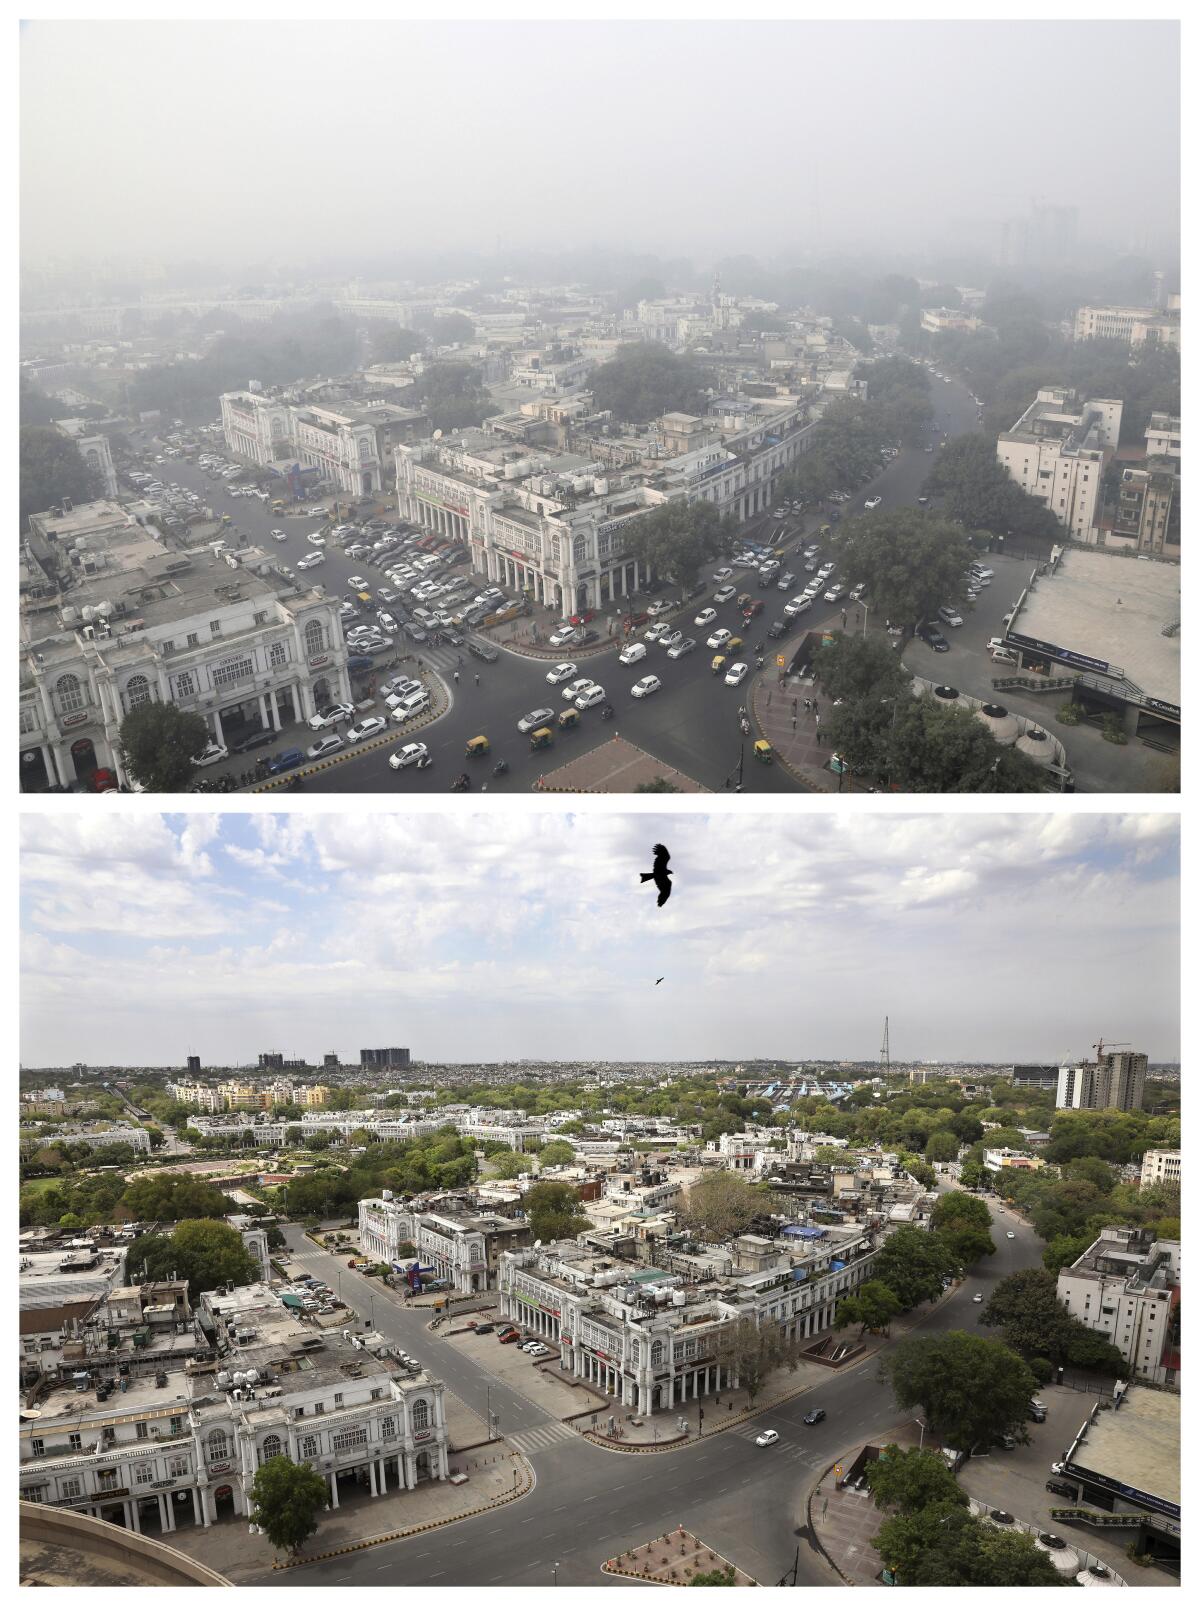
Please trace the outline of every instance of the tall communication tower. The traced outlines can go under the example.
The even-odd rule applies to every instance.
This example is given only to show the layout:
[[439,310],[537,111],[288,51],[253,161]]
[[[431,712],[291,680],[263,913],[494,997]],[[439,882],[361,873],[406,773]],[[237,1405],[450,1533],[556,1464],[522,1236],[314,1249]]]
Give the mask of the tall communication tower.
[[880,1051],[880,1065],[885,1075],[890,1074],[890,1050],[889,1027],[889,1017],[885,1016],[885,1021],[882,1045]]

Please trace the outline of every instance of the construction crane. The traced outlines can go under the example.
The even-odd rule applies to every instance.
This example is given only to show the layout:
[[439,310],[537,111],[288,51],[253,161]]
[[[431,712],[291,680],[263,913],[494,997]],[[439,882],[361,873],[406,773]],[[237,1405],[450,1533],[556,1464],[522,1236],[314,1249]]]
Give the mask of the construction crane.
[[[1105,1048],[1105,1044],[1102,1037],[1100,1041],[1092,1046],[1096,1056],[1097,1065]],[[1110,1049],[1117,1047],[1126,1047],[1133,1045],[1127,1042],[1121,1043],[1110,1043],[1106,1046]]]

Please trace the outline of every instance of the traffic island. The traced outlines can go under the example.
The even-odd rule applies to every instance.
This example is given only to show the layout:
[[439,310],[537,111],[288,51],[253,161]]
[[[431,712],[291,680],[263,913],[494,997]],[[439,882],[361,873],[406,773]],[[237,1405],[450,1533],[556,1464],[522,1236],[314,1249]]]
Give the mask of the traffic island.
[[649,1541],[603,1563],[601,1570],[610,1575],[670,1586],[688,1586],[702,1576],[715,1573],[726,1575],[732,1585],[743,1587],[757,1587],[757,1581],[681,1526],[676,1529]]

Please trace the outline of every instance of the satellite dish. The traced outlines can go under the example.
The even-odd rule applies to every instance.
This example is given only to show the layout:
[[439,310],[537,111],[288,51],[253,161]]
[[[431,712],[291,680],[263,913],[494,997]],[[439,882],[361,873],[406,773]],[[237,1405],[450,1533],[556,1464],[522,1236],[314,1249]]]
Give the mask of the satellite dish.
[[431,439],[438,440],[442,439],[443,432],[440,428],[434,431]]

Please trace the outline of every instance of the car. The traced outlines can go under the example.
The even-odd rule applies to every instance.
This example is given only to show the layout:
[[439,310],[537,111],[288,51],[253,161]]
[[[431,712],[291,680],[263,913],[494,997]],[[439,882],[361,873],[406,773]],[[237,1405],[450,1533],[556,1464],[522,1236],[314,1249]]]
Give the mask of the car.
[[473,656],[487,663],[495,663],[499,657],[499,651],[488,642],[471,639],[467,644],[467,651]]
[[994,570],[988,567],[978,563],[972,563],[969,567],[972,573],[982,580],[989,580],[994,577]]
[[815,1408],[804,1416],[803,1421],[805,1425],[815,1425],[826,1419],[826,1411],[822,1408]]
[[573,627],[567,626],[556,631],[549,638],[549,645],[553,647],[559,647],[572,644],[580,640],[580,633]]
[[780,1435],[776,1430],[771,1429],[767,1429],[755,1438],[755,1444],[760,1447],[765,1447],[773,1445],[779,1441]]
[[289,538],[287,532],[277,529],[272,529],[270,533],[272,538],[277,541],[285,541]]
[[1068,1498],[1074,1501],[1077,1497],[1078,1492],[1076,1487],[1072,1485],[1057,1479],[1046,1480],[1045,1487],[1047,1492]]
[[351,726],[345,733],[345,741],[354,744],[367,739],[386,730],[386,720],[377,716],[370,716]]
[[367,588],[369,583],[366,577],[359,575],[350,575],[348,582],[350,588],[356,592]]
[[1009,1230],[1006,1233],[1006,1238],[1013,1241],[1016,1237],[1015,1231]]
[[240,755],[273,742],[277,733],[272,729],[260,728],[252,731],[234,743],[231,748],[232,753]]
[[866,593],[866,587],[865,583],[859,583],[852,588],[849,593],[849,600],[857,602],[864,598]]
[[864,503],[864,509],[869,511],[874,509],[881,505],[882,499],[878,494],[867,499]]
[[666,650],[675,646],[684,639],[682,631],[678,630],[668,631],[659,637],[658,644]]
[[949,652],[949,644],[941,633],[933,626],[929,624],[924,624],[917,630],[917,635],[936,652]]
[[605,701],[606,697],[603,687],[596,684],[592,684],[574,699],[574,707],[582,711],[597,705]]
[[737,662],[730,667],[724,677],[726,685],[735,687],[741,684],[749,670],[745,662]]
[[430,694],[424,687],[406,694],[395,702],[388,702],[391,709],[390,718],[397,723],[401,723],[424,711],[430,704]]
[[993,1522],[1002,1525],[1008,1525],[1013,1523],[1014,1519],[1011,1513],[1002,1510],[994,1509],[987,1514]]
[[653,619],[669,610],[671,605],[666,599],[659,599],[649,605],[647,612],[649,617]]
[[785,605],[784,614],[788,619],[794,619],[801,613],[812,607],[814,599],[814,594],[807,593],[801,596],[792,599]]
[[522,733],[527,733],[544,725],[553,718],[553,710],[546,708],[537,708],[521,717],[517,723],[517,730]]
[[719,604],[724,603],[734,598],[736,594],[736,587],[731,584],[724,584],[714,593],[714,601]]
[[701,628],[711,623],[717,616],[716,609],[712,607],[706,607],[699,612],[694,620],[694,626]]
[[973,1303],[984,1303],[984,1297],[982,1293],[977,1293],[972,1296]]
[[307,758],[312,759],[318,759],[342,748],[344,744],[342,737],[334,732],[322,737],[307,749]]
[[578,667],[575,663],[564,662],[556,665],[548,672],[545,678],[550,685],[557,685],[577,675]]
[[220,761],[228,757],[228,748],[216,742],[209,742],[197,757],[193,758],[192,763],[197,767],[204,767]]
[[380,687],[380,692],[385,698],[390,697],[400,698],[412,692],[423,689],[421,682],[409,676],[403,675],[398,675],[383,683]]
[[631,695],[639,699],[644,698],[661,689],[662,684],[658,677],[651,675],[647,675],[635,683],[631,688]]
[[304,752],[297,748],[288,748],[274,755],[267,762],[267,773],[273,776],[284,773],[301,765],[306,761]]
[[527,1353],[534,1358],[550,1353],[547,1347],[539,1342],[535,1342],[527,1347]]
[[788,633],[792,621],[785,617],[772,622],[767,631],[767,638],[771,640],[778,640]]
[[819,556],[820,548],[818,542],[804,548],[804,555],[807,560]]
[[353,719],[355,712],[353,704],[346,702],[324,708],[307,721],[311,730],[318,731],[326,729],[346,719]]
[[733,570],[727,566],[723,566],[714,572],[711,579],[715,583],[722,583],[728,581],[732,576]]
[[647,648],[644,642],[631,642],[619,653],[619,662],[623,665],[631,665],[640,661],[647,656]]
[[306,541],[310,544],[316,547],[324,547],[326,543],[326,539],[324,535],[318,532],[310,532],[306,537]]
[[487,1322],[469,1323],[469,1325],[473,1327],[476,1334],[486,1334],[494,1331],[494,1327],[492,1323]]
[[843,594],[844,588],[841,583],[834,583],[824,594],[823,600],[827,602],[837,602]]
[[726,645],[732,637],[732,631],[726,628],[721,628],[714,632],[707,640],[706,645],[712,649],[717,649]]
[[520,1335],[516,1330],[512,1330],[498,1334],[498,1341],[502,1344],[508,1344],[516,1342]]
[[423,743],[408,743],[393,752],[389,757],[388,762],[390,767],[397,770],[413,766],[423,759],[428,757],[428,746]]
[[298,561],[297,568],[307,570],[322,564],[326,561],[324,554],[318,553],[314,553]]
[[561,694],[566,702],[571,702],[578,696],[596,684],[590,677],[580,677],[564,688]]
[[404,626],[404,634],[414,643],[421,644],[428,640],[427,632],[417,622],[411,622]]
[[797,577],[792,571],[786,571],[776,583],[776,588],[781,591],[788,591],[796,583]]
[[684,638],[675,642],[668,647],[668,658],[677,659],[695,650],[697,644],[695,638]]

